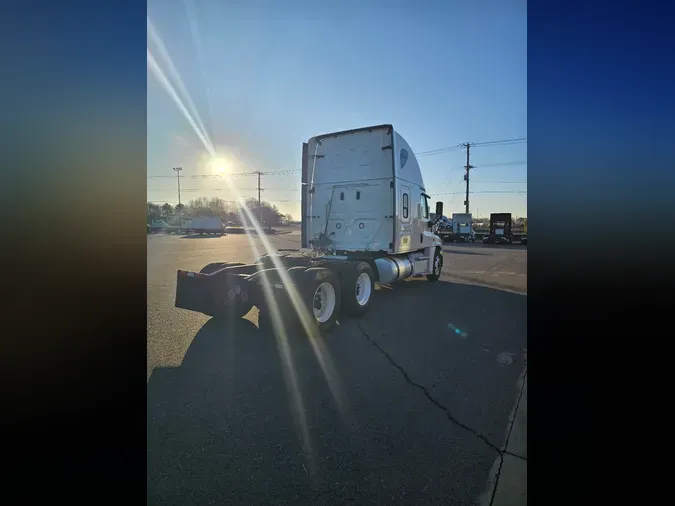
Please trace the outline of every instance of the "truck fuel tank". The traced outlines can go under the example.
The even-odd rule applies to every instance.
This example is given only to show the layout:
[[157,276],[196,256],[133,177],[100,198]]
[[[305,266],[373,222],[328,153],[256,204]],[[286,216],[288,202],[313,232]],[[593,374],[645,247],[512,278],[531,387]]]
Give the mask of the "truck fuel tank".
[[427,274],[428,266],[428,256],[424,253],[419,252],[410,254],[381,257],[375,260],[379,278],[378,283],[383,284],[387,284],[402,280],[414,275],[420,275]]

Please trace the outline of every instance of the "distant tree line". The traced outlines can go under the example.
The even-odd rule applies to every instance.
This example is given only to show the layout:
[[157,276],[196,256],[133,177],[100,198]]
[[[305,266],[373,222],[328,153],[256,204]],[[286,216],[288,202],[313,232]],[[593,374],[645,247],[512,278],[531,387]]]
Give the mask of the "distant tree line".
[[[217,197],[210,198],[200,197],[189,201],[187,205],[179,204],[174,207],[167,203],[160,205],[151,202],[147,202],[147,219],[148,223],[154,220],[165,220],[169,225],[178,224],[179,218],[188,219],[199,217],[219,217],[224,222],[233,222],[242,225],[242,216],[248,222],[248,214],[242,209],[238,209],[237,203],[226,201]],[[281,225],[292,222],[294,218],[289,214],[284,215],[273,205],[264,201],[258,203],[257,199],[249,198],[244,204],[251,214],[264,226],[269,227]]]

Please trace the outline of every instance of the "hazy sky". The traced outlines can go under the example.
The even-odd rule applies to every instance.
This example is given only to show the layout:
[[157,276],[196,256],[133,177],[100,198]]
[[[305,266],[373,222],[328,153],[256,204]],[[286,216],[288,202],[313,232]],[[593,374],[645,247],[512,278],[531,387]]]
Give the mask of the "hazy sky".
[[[450,2],[350,1],[337,2],[299,1],[149,0],[147,13],[182,79],[213,145],[231,161],[234,174],[251,170],[299,172],[262,176],[263,198],[299,218],[301,143],[316,134],[390,122],[418,153],[468,142],[480,142],[527,137],[527,21],[525,0],[482,0]],[[220,179],[199,176],[213,173],[205,148],[193,128],[154,73],[148,71],[148,201],[177,203],[176,183],[172,167],[183,166],[182,202],[200,196],[236,197]],[[491,212],[511,212],[517,216],[526,216],[527,143],[472,148],[471,212],[484,216]],[[463,211],[463,180],[464,150],[456,150],[418,158],[432,202],[444,200],[446,214]],[[147,48],[180,94],[180,90],[159,47],[149,35]],[[232,178],[243,196],[256,196],[256,177],[242,176]]]

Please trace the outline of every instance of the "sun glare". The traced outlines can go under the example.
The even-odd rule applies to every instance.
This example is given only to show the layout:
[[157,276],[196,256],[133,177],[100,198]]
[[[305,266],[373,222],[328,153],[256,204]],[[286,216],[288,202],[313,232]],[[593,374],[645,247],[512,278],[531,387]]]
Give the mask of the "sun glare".
[[213,158],[210,165],[214,173],[219,174],[224,174],[228,172],[231,168],[231,164],[225,159],[221,157]]

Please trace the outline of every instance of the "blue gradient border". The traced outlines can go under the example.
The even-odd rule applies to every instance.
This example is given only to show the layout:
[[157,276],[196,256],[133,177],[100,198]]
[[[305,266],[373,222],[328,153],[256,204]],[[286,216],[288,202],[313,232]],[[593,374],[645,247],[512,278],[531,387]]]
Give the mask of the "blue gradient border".
[[[35,469],[37,455],[44,470],[38,490],[91,497],[89,489],[118,503],[143,500],[145,477],[146,236],[145,232],[146,168],[146,6],[141,1],[63,2],[32,1],[5,7],[0,21],[3,37],[3,183],[0,189],[8,227],[2,249],[8,312],[15,317],[2,331],[10,340],[5,349],[10,364],[2,429],[21,445],[4,451],[14,469]],[[625,401],[625,391],[615,393],[587,372],[621,364],[655,364],[660,353],[652,347],[627,349],[621,342],[659,335],[654,322],[670,313],[661,282],[673,279],[670,264],[675,133],[673,8],[666,3],[529,2],[528,134],[530,354],[534,376],[529,389],[541,406],[548,401],[552,414],[533,431],[550,461],[532,446],[539,481],[553,480],[562,458],[574,463],[574,484],[541,486],[539,494],[575,495],[563,504],[578,503],[577,489],[602,485],[597,465],[591,475],[589,452],[603,452],[607,462],[629,459],[625,445],[610,447],[583,437],[590,421],[603,419],[597,406],[608,406],[609,400]],[[574,423],[553,408],[560,398],[567,412],[581,413],[586,424]],[[633,474],[615,489],[626,500],[630,481],[641,483]],[[640,505],[662,486],[641,487]],[[26,234],[27,225],[41,223],[40,231]],[[629,374],[633,386],[645,375]],[[603,503],[613,492],[605,488]]]

